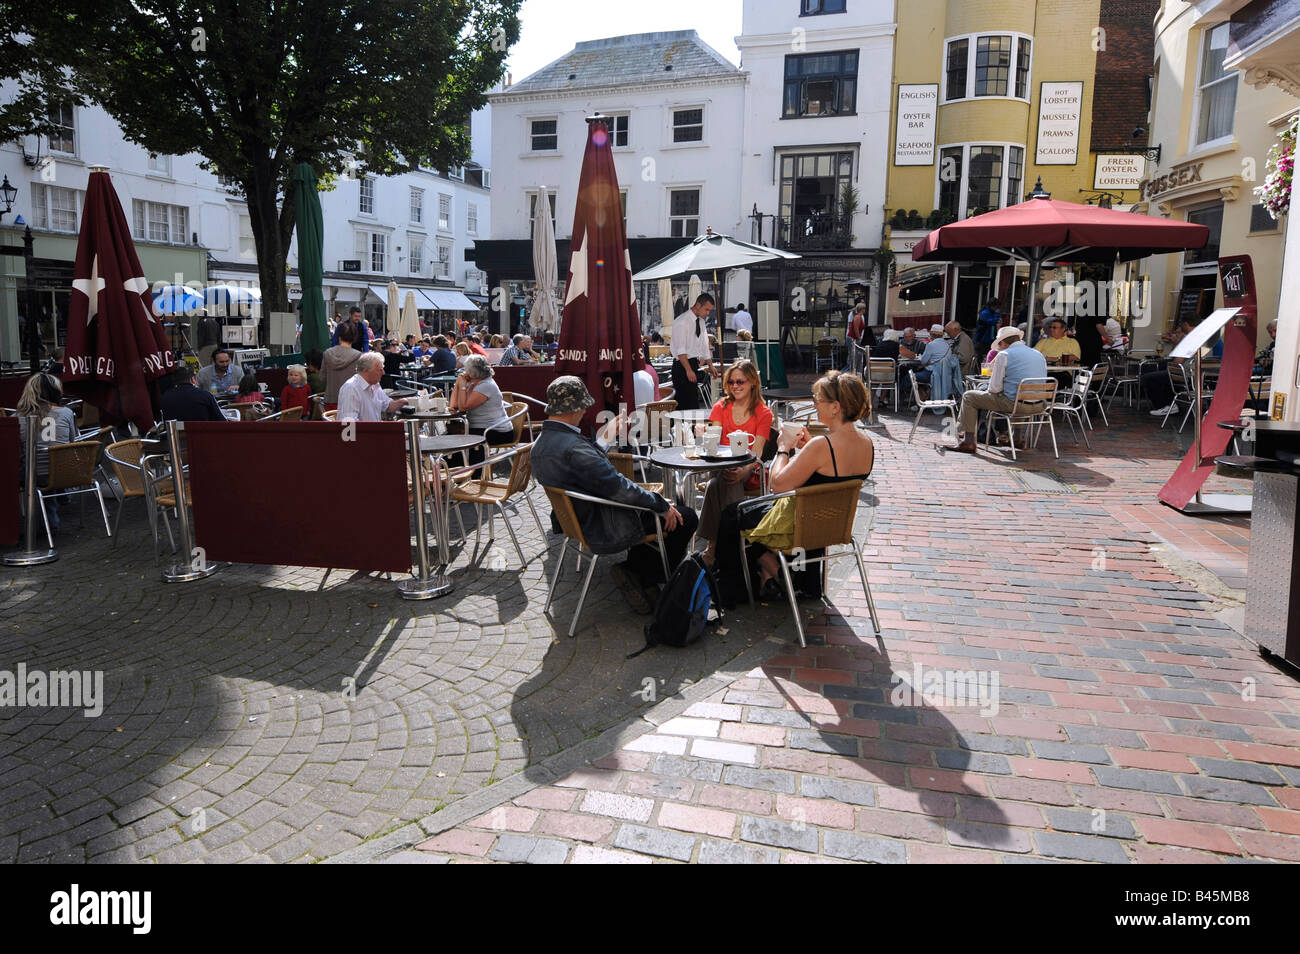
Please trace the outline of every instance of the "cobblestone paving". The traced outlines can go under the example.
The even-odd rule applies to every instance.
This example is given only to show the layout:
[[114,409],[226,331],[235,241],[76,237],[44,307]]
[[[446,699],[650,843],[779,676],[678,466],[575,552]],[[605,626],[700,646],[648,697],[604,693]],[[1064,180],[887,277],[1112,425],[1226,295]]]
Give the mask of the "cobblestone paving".
[[596,575],[577,640],[563,636],[576,596],[576,575],[569,565],[557,600],[559,635],[541,611],[554,562],[528,513],[518,526],[529,564],[521,575],[507,538],[471,571],[462,553],[452,568],[458,588],[450,597],[422,603],[401,600],[394,580],[342,571],[234,566],[196,583],[164,585],[151,556],[149,534],[137,502],[123,519],[121,548],[114,550],[88,514],[84,531],[66,513],[57,563],[29,569],[0,567],[0,670],[103,670],[105,710],[95,719],[71,709],[0,709],[0,861],[307,861],[325,858],[424,817],[497,780],[505,779],[650,707],[642,680],[654,679],[659,698],[700,681],[745,649],[750,641],[731,631],[685,651],[623,658],[642,645],[643,618],[629,615],[606,570]]
[[[1172,470],[1180,438],[1120,412],[1127,430],[1094,435],[1094,452],[1080,451],[1064,438],[1062,461],[1033,452],[1014,465],[997,454],[970,458],[943,452],[929,433],[906,445],[906,427],[895,420],[877,442],[881,499],[868,561],[884,632],[873,635],[859,585],[842,575],[830,607],[802,604],[818,646],[787,648],[733,683],[684,706],[668,704],[647,714],[646,733],[550,784],[534,786],[415,845],[388,844],[370,857],[389,862],[653,863],[950,862],[1150,862],[1300,861],[1300,685],[1217,618],[1218,605],[1169,571],[1153,555],[1155,524],[1202,543],[1237,578],[1243,577],[1247,521],[1196,520],[1166,510],[1144,523],[1154,492]],[[925,673],[997,681],[997,707],[933,695]],[[1019,493],[1011,467],[1055,471],[1080,492],[1059,496]],[[908,699],[901,676],[922,690]]]

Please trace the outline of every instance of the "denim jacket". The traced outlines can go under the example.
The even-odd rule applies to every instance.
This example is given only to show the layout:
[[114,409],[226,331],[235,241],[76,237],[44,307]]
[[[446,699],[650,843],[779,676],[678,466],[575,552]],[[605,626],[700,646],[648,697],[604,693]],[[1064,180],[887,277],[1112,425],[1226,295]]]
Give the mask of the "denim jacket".
[[[667,513],[669,504],[663,497],[649,492],[620,475],[597,444],[562,422],[548,420],[544,422],[531,454],[531,464],[535,479],[542,485],[578,492],[651,509],[661,514]],[[574,510],[587,541],[593,552],[599,554],[618,553],[639,543],[647,536],[638,512],[614,507],[604,507],[573,499]]]

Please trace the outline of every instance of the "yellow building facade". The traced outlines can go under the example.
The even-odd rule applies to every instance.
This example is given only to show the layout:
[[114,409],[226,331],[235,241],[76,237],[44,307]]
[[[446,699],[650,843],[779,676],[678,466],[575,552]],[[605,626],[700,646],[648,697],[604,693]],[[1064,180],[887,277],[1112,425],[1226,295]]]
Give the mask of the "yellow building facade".
[[[1013,289],[1010,266],[915,266],[910,259],[911,247],[934,227],[1023,201],[1039,179],[1055,199],[1128,207],[1138,200],[1137,186],[1144,173],[1143,138],[1135,139],[1128,127],[1094,143],[1094,109],[1107,108],[1093,101],[1100,65],[1105,76],[1105,56],[1143,31],[1128,4],[1129,23],[1107,26],[1107,8],[1121,9],[1102,0],[910,0],[898,3],[891,126],[893,139],[887,188],[885,241],[895,254],[896,278],[886,302],[889,323],[896,327],[919,326],[954,318],[969,326],[991,296],[1016,312],[1024,302],[1027,268],[1021,266],[1018,286]],[[1149,72],[1149,17],[1145,55]]]

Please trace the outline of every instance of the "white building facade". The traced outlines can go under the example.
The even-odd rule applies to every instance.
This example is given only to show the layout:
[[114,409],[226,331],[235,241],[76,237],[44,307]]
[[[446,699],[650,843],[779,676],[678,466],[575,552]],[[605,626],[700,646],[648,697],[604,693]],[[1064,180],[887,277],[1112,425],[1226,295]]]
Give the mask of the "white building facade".
[[[128,221],[148,282],[206,285],[227,282],[258,286],[257,260],[246,203],[213,173],[203,169],[200,155],[163,156],[126,141],[118,124],[99,107],[68,107],[58,110],[59,130],[52,136],[26,136],[0,147],[0,171],[18,191],[13,208],[0,225],[0,241],[7,246],[21,246],[24,226],[33,230],[39,329],[48,351],[62,342],[86,189],[91,165],[106,165]],[[444,173],[422,169],[395,177],[341,178],[334,190],[321,194],[325,226],[325,296],[332,313],[359,303],[374,321],[383,321],[387,298],[373,293],[394,278],[402,288],[417,288],[417,304],[427,317],[477,315],[478,299],[485,301],[481,274],[465,261],[464,250],[490,228],[490,117],[486,108],[472,116],[473,161]],[[26,271],[21,257],[0,256],[0,360],[17,361],[24,354]],[[288,255],[291,304],[300,299],[295,240]],[[186,345],[177,328],[173,341],[178,348]]]

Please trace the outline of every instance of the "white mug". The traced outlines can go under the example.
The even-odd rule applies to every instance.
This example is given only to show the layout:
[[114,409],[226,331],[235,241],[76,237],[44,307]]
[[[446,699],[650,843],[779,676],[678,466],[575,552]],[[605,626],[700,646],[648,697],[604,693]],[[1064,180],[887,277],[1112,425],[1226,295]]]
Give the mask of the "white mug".
[[702,441],[702,447],[706,455],[711,456],[716,456],[718,452],[722,436],[721,427],[711,427],[706,428]]
[[804,426],[802,423],[795,421],[785,421],[781,426],[782,436],[792,442],[796,441]]

